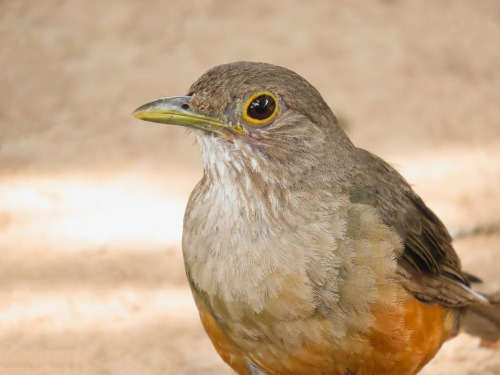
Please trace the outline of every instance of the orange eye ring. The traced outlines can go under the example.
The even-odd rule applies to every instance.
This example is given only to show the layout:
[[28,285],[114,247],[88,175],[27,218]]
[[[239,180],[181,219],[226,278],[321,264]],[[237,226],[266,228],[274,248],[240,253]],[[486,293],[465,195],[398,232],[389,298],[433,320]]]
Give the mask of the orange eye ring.
[[244,119],[249,123],[255,125],[261,125],[265,124],[269,122],[274,118],[278,111],[278,102],[274,95],[269,92],[257,92],[251,96],[245,105],[244,109],[243,114]]

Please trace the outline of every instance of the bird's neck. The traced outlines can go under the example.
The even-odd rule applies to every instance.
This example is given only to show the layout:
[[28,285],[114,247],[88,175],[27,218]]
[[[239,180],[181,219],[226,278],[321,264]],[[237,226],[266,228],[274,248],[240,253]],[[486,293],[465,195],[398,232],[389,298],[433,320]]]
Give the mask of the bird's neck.
[[234,143],[217,137],[203,135],[196,138],[201,147],[202,151],[204,174],[206,181],[216,185],[220,183],[224,185],[224,190],[230,190],[232,186],[245,184],[250,188],[249,181],[244,181],[254,175],[253,183],[275,183],[276,179],[272,170],[266,159],[248,145],[242,142],[235,141]]
[[225,230],[240,227],[247,222],[253,222],[257,219],[267,225],[279,209],[282,214],[285,210],[284,204],[288,203],[287,192],[277,181],[272,172],[268,167],[264,158],[244,144],[235,144],[215,137],[209,138],[205,136],[197,138],[202,148],[204,176],[195,190],[193,196],[197,196],[200,204],[204,203],[213,207],[210,211],[216,213],[218,223],[221,217],[227,218],[228,222],[224,224]]

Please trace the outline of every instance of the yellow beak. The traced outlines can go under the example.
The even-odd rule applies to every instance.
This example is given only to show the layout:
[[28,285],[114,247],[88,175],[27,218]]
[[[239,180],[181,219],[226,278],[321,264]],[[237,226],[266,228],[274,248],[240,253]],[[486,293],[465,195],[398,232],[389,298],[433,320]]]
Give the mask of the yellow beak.
[[214,117],[207,116],[200,114],[195,111],[190,103],[190,96],[179,96],[177,97],[165,97],[142,105],[133,112],[133,116],[142,120],[160,123],[185,126],[190,128],[199,129],[207,132],[214,133],[226,139],[227,133],[229,131],[234,134],[241,134],[242,130],[240,126],[234,127]]

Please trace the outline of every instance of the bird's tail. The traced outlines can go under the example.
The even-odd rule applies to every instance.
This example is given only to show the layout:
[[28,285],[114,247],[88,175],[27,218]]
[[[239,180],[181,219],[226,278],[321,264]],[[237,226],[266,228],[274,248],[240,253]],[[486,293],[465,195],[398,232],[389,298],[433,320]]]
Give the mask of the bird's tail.
[[500,292],[492,295],[484,295],[491,303],[478,304],[480,303],[467,306],[465,315],[462,320],[462,326],[465,330],[467,332],[473,335],[478,336],[484,340],[492,342],[496,342],[500,340]]

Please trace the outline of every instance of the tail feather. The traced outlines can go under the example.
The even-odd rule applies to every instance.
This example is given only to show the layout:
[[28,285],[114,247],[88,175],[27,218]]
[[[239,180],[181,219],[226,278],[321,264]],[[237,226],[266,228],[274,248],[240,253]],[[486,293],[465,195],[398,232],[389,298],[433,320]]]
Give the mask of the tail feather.
[[462,320],[462,326],[464,327],[465,331],[473,335],[478,336],[487,341],[495,342],[500,340],[500,292],[493,295],[485,296],[489,300],[489,304],[475,304],[467,306],[465,315]]

